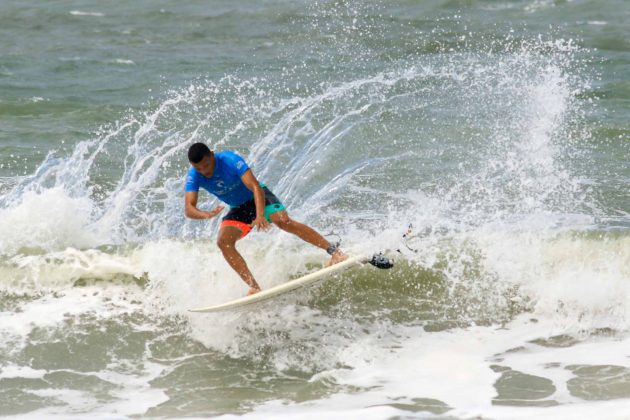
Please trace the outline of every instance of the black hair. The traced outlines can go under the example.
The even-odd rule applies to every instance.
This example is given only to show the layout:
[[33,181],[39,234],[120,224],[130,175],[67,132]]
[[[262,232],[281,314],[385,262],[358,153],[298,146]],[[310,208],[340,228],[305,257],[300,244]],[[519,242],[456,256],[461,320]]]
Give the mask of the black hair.
[[198,163],[202,160],[205,155],[211,154],[210,149],[203,143],[196,143],[191,145],[188,151],[188,158],[191,163]]

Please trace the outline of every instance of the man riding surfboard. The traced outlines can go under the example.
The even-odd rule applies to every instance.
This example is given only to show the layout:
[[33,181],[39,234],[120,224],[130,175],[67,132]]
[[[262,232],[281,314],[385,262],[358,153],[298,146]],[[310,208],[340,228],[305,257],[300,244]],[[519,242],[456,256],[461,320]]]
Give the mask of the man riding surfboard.
[[197,208],[198,193],[199,188],[203,188],[230,206],[230,210],[222,219],[217,244],[226,260],[249,287],[248,295],[254,294],[260,291],[260,287],[248,267],[245,261],[235,247],[236,241],[246,236],[254,226],[260,231],[269,231],[272,222],[281,229],[297,236],[303,240],[327,251],[332,256],[329,265],[345,260],[347,256],[336,245],[331,243],[315,230],[290,218],[283,204],[266,186],[258,181],[244,159],[239,155],[230,151],[215,153],[202,143],[195,143],[188,149],[188,159],[192,165],[187,174],[185,191],[185,216],[194,219],[209,219],[218,215],[225,207],[220,205],[208,212]]

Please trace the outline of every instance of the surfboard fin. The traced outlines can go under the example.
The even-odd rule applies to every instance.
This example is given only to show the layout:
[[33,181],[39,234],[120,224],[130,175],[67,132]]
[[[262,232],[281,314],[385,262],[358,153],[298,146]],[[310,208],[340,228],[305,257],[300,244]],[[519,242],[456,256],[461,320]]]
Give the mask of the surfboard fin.
[[389,269],[393,267],[393,260],[390,259],[385,256],[381,253],[377,253],[379,254],[374,254],[371,259],[372,260],[367,261],[372,265],[380,269]]

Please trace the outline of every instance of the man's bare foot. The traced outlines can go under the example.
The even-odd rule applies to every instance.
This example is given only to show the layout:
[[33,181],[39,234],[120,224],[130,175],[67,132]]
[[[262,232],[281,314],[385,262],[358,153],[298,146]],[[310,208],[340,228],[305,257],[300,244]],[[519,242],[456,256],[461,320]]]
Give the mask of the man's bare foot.
[[257,287],[250,287],[249,291],[248,292],[247,296],[253,295],[261,291],[261,289]]
[[326,266],[331,266],[347,259],[349,257],[340,250],[338,250],[333,253],[329,262]]

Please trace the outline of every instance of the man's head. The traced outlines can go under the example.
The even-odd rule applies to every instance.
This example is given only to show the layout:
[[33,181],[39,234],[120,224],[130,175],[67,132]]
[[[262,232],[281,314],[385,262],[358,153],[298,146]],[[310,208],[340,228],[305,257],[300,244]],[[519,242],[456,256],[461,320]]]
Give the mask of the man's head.
[[188,151],[188,157],[189,161],[196,170],[203,175],[207,177],[211,177],[213,173],[214,169],[214,163],[213,154],[210,150],[205,144],[201,143],[196,143],[191,145]]
[[191,164],[195,164],[199,163],[203,158],[203,157],[212,153],[208,147],[203,143],[196,143],[191,145],[188,151],[188,158]]

